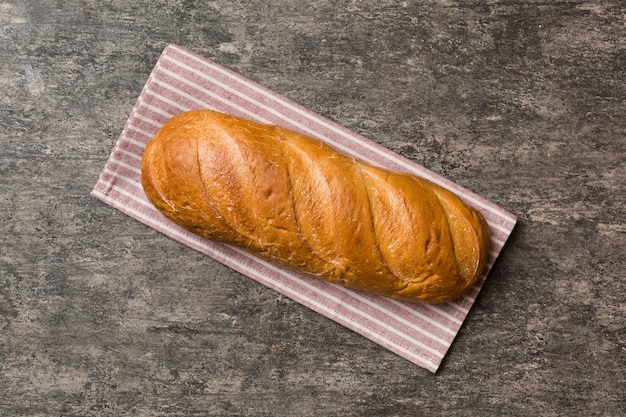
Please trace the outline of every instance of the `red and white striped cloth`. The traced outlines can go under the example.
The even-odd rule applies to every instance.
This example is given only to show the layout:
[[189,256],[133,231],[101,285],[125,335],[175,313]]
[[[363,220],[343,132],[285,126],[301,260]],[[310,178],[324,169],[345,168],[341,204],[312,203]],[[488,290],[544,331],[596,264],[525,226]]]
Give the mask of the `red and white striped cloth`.
[[[106,203],[141,222],[199,251],[364,336],[431,372],[436,372],[474,302],[485,279],[516,223],[516,217],[492,203],[389,150],[330,121],[262,86],[209,60],[175,45],[169,45],[158,60],[91,194]],[[169,118],[182,112],[201,108],[208,108],[282,126],[326,141],[337,149],[371,163],[397,170],[407,171],[426,178],[454,191],[469,204],[479,209],[488,221],[492,234],[488,270],[471,292],[456,301],[438,305],[410,304],[352,291],[336,285],[283,270],[253,257],[235,248],[202,239],[178,227],[156,211],[146,198],[140,184],[141,156],[146,143]]]

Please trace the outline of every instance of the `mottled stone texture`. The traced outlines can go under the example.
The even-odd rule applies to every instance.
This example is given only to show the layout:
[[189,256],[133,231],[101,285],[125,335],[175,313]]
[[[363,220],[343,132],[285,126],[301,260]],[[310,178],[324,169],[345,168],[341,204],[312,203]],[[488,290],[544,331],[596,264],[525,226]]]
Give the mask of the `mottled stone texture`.
[[[626,6],[623,1],[494,1],[268,0],[258,1],[0,0],[0,416],[624,416],[626,396]],[[475,191],[519,215],[520,222],[438,374],[430,374],[344,328],[169,239],[89,197],[89,193],[159,53],[169,43],[177,43],[225,65]]]

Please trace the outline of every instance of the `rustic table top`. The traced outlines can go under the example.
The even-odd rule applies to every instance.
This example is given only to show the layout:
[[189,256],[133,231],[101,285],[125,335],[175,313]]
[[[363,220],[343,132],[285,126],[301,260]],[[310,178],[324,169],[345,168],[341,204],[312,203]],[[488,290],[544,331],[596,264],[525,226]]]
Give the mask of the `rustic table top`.
[[[620,0],[597,2],[475,1],[385,2],[370,0],[295,2],[289,0],[233,1],[7,0],[0,5],[0,416],[170,416],[208,415],[231,416],[620,416],[626,414],[626,71],[626,5]],[[520,220],[438,373],[433,375],[328,319],[129,218],[88,196],[159,54],[169,42],[181,45],[236,71],[470,189],[516,214]]]

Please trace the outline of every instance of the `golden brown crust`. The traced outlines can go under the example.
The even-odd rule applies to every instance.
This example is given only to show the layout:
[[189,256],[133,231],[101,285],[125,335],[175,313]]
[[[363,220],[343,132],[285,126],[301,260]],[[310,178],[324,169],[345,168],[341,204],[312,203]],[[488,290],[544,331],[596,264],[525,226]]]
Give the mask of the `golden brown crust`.
[[457,298],[473,286],[485,268],[489,244],[489,230],[481,214],[463,203],[456,195],[429,181],[410,175],[375,167],[338,152],[322,142],[285,129],[207,110],[196,110],[174,117],[160,129],[145,149],[142,164],[142,184],[149,201],[168,218],[193,233],[240,247],[262,258],[295,270],[355,289],[403,300],[417,302],[441,302]]

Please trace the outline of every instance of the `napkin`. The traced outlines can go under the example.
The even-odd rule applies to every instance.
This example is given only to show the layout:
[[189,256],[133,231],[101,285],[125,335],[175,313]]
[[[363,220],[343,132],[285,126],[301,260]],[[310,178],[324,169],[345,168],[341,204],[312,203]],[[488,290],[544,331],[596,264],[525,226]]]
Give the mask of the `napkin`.
[[[96,198],[139,221],[265,285],[369,339],[430,372],[436,372],[468,314],[491,268],[508,238],[517,220],[514,215],[466,189],[405,158],[218,64],[172,43],[166,47],[150,75],[91,193]],[[207,240],[187,232],[164,217],[148,202],[140,184],[141,158],[145,145],[162,125],[174,115],[190,110],[206,108],[241,116],[261,122],[276,124],[320,139],[341,151],[376,165],[412,173],[425,178],[453,191],[467,203],[481,211],[488,223],[492,234],[488,265],[476,286],[467,294],[452,302],[431,305],[400,302],[347,289],[340,286],[285,270],[253,257],[236,248]]]

